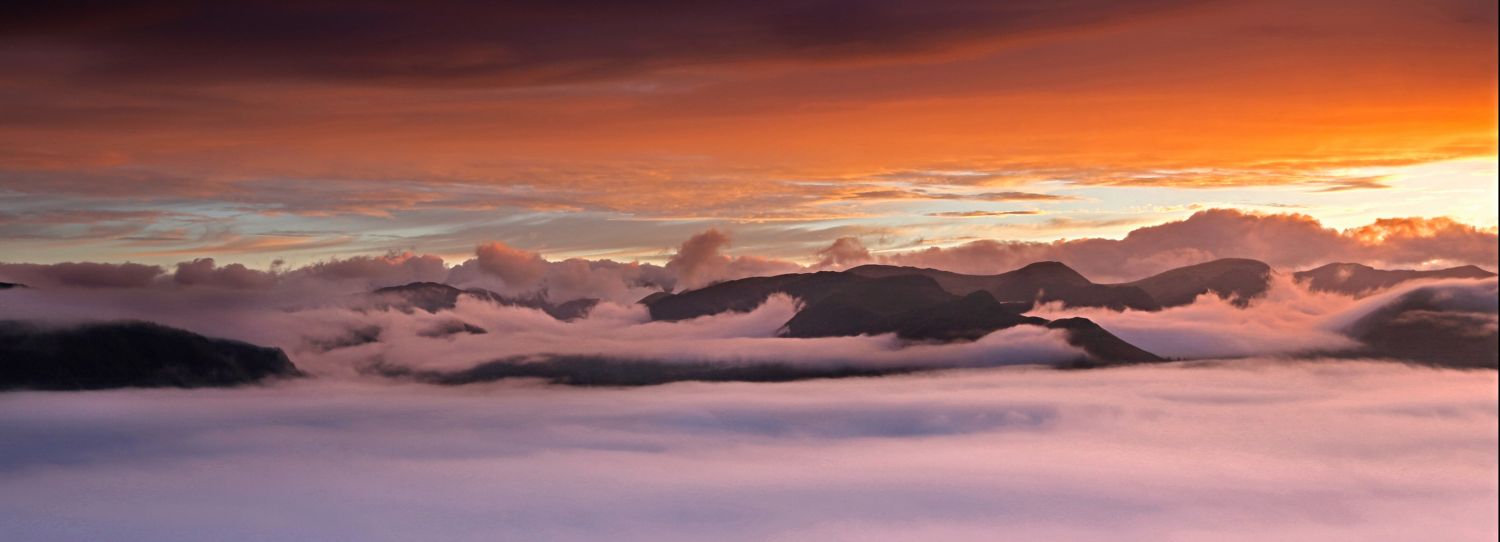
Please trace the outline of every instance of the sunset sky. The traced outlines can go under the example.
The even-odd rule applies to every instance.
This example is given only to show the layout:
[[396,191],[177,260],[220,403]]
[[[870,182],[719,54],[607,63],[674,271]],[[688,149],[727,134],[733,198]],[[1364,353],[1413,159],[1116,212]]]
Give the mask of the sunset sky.
[[1500,87],[1497,0],[23,0],[0,7],[0,542],[359,541],[1065,541],[1494,542],[1500,534]]
[[492,240],[547,256],[665,262],[690,235],[713,227],[733,235],[733,251],[808,263],[837,237],[857,237],[874,253],[953,246],[977,239],[1041,240],[1112,237],[1212,208],[1307,215],[1336,230],[1363,226],[1382,218],[1445,216],[1493,234],[1497,223],[1496,8],[1494,0],[1392,1],[1048,1],[997,2],[601,2],[584,11],[531,1],[436,9],[392,2],[186,5],[174,2],[52,11],[64,1],[9,8],[0,28],[0,262],[131,261],[164,265],[197,257],[262,266],[395,251],[435,254],[456,263]]

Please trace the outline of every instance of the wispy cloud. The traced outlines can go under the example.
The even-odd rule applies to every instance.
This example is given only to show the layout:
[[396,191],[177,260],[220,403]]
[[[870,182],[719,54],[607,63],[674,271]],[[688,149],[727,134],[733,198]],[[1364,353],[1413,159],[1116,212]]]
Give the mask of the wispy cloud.
[[1044,214],[1040,211],[1032,210],[1015,210],[1011,211],[956,211],[929,213],[925,216],[948,218],[976,218],[991,217],[1014,216],[1027,216]]

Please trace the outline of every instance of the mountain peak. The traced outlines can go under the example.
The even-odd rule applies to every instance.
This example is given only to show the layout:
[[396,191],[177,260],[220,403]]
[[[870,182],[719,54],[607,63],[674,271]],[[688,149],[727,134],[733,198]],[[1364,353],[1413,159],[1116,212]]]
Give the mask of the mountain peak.
[[1239,306],[1245,306],[1252,299],[1263,295],[1269,288],[1271,266],[1257,260],[1241,258],[1225,258],[1169,270],[1131,283],[1149,293],[1161,306],[1166,307],[1190,304],[1203,294],[1212,293]]
[[418,291],[460,291],[460,289],[447,284],[427,281],[418,281],[400,285],[381,287],[372,292],[376,294],[391,294]]
[[1065,264],[1055,261],[1042,261],[1030,264],[1018,269],[1002,274],[1001,277],[1018,278],[1026,278],[1030,280],[1040,280],[1051,283],[1072,284],[1083,285],[1092,283],[1083,275]]

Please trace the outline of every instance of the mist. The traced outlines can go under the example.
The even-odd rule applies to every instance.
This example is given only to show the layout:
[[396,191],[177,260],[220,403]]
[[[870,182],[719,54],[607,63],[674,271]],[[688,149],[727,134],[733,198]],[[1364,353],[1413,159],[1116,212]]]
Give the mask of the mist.
[[1494,539],[1497,528],[1497,382],[1495,372],[1442,370],[1375,362],[1242,360],[1234,363],[1146,366],[1080,372],[1006,368],[777,384],[685,383],[635,389],[577,389],[514,382],[454,388],[317,379],[230,390],[132,390],[74,393],[21,392],[0,395],[0,517],[12,539],[204,540],[333,539],[388,540],[915,540],[1304,540],[1388,541]]

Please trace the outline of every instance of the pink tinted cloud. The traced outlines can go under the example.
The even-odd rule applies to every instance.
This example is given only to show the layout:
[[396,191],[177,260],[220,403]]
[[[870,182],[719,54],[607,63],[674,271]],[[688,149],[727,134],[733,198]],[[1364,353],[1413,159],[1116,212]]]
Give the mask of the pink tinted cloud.
[[850,267],[871,261],[873,257],[867,247],[856,237],[842,237],[835,240],[830,246],[815,253],[821,259],[813,266],[819,268],[843,268]]
[[199,258],[188,262],[178,263],[172,277],[176,284],[187,286],[209,286],[244,289],[266,288],[275,284],[278,278],[274,273],[252,269],[237,263],[218,266],[213,258]]
[[1323,226],[1318,220],[1303,214],[1260,214],[1228,209],[1202,210],[1183,220],[1134,229],[1121,240],[1101,239],[1062,240],[1048,243],[993,240],[977,240],[959,246],[880,255],[882,263],[937,268],[966,273],[989,274],[1004,272],[1038,261],[1053,260],[1068,264],[1091,278],[1103,281],[1129,281],[1177,267],[1223,258],[1252,258],[1282,269],[1299,269],[1336,261],[1354,261],[1380,266],[1418,266],[1474,264],[1495,268],[1497,259],[1497,233],[1492,229],[1481,229],[1444,218],[1429,219],[1417,218],[1385,219],[1364,227],[1341,231]]
[[0,263],[0,280],[36,287],[126,288],[135,288],[149,286],[164,271],[160,266],[131,263],[65,262],[53,264]]
[[442,281],[448,272],[445,262],[439,256],[403,252],[376,256],[356,256],[343,259],[331,259],[299,268],[294,274],[332,281],[354,281],[383,286],[419,281]]
[[514,248],[498,242],[491,242],[476,247],[476,264],[480,270],[498,277],[510,288],[525,289],[535,285],[546,273],[547,262],[537,253]]
[[1491,540],[1497,535],[1496,374],[1373,363],[1290,363],[1254,360],[1205,366],[1164,366],[1064,372],[1011,369],[781,384],[678,384],[643,390],[563,389],[516,383],[454,389],[317,380],[230,390],[127,390],[81,394],[14,393],[0,412],[0,434],[18,436],[0,460],[0,519],[15,539],[75,538],[80,531],[108,532],[111,540],[215,539],[232,542],[264,539],[272,516],[277,537],[297,539],[441,540],[871,540],[989,541],[997,539],[1139,542],[1167,540],[1324,541]]
[[664,266],[676,276],[681,289],[698,288],[719,281],[740,278],[800,271],[801,266],[793,263],[755,256],[728,256],[722,252],[732,244],[729,235],[716,229],[710,229],[691,237],[680,246],[677,252]]

